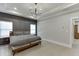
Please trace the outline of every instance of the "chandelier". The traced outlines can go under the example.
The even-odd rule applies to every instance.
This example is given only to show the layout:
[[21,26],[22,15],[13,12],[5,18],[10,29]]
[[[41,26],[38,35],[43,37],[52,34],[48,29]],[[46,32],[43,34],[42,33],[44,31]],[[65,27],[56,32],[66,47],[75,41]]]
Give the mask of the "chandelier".
[[37,3],[33,3],[35,4],[34,15],[35,13],[35,17],[37,20]]
[[[32,13],[31,11],[32,17],[33,18],[37,19],[40,14],[42,14],[40,11],[39,7],[38,9],[39,5],[38,7],[39,4],[38,3],[34,3],[34,9],[35,10],[31,9]],[[33,11],[32,12],[32,10],[33,10]]]

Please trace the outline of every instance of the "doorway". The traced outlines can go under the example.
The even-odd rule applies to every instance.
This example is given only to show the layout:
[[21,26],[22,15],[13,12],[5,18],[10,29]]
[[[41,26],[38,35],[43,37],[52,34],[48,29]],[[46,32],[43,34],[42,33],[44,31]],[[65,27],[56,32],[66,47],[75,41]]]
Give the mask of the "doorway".
[[74,23],[74,39],[79,39],[79,21],[77,20],[75,20]]
[[79,48],[79,18],[75,18],[73,19],[72,20],[72,29],[71,29],[73,34],[72,35],[73,40],[72,44],[72,48]]

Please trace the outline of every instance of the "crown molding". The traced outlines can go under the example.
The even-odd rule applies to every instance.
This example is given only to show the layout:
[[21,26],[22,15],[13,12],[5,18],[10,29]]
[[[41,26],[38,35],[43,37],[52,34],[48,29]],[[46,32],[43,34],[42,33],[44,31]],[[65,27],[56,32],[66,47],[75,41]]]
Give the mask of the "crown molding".
[[53,17],[53,18],[58,16],[62,16],[63,15],[72,13],[77,12],[79,11],[79,4],[75,4],[66,8],[64,8],[56,12],[49,11],[49,12],[43,15],[38,18],[39,20],[37,21],[43,21],[41,19],[45,20],[46,18]]

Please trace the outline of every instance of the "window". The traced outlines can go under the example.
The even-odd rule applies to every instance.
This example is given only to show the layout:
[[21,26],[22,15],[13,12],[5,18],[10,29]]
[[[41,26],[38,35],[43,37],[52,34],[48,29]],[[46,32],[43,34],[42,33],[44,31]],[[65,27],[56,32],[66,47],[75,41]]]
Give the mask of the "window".
[[36,34],[36,25],[34,24],[30,24],[30,34]]
[[9,37],[10,32],[10,30],[11,32],[13,27],[11,26],[13,26],[12,23],[13,22],[1,21],[0,22],[0,37]]

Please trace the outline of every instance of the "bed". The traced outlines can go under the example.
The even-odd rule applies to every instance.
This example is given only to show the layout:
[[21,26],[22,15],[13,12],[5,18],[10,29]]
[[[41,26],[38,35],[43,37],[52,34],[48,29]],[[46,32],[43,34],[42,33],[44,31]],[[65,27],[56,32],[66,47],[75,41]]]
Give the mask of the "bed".
[[12,48],[13,54],[14,55],[16,53],[20,52],[24,50],[32,47],[37,45],[41,44],[41,38],[39,36],[27,34],[28,35],[21,34],[23,35],[11,35],[10,38],[10,47]]

